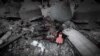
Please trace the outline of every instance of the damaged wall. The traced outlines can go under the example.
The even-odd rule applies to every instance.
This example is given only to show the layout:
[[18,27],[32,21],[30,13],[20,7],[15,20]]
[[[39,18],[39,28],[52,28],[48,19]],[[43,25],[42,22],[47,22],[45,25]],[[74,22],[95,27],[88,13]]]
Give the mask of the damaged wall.
[[33,20],[37,18],[42,16],[41,9],[39,7],[40,3],[38,2],[33,2],[30,0],[25,0],[22,4],[20,10],[19,9],[19,14],[22,19],[29,20]]
[[[71,9],[73,13],[73,19],[72,20],[76,23],[80,23],[84,22],[82,23],[84,24],[79,24],[77,25],[84,25],[80,27],[84,29],[89,29],[94,30],[98,28],[100,28],[99,26],[100,26],[99,24],[98,26],[99,23],[97,22],[100,22],[100,18],[99,20],[100,16],[100,10],[99,12],[100,8],[100,4],[99,4],[94,0],[86,0],[82,1],[80,0],[76,0],[70,3],[71,5]],[[84,23],[86,23],[88,24],[85,24]],[[72,8],[73,8],[73,9],[72,10]],[[98,30],[97,29],[97,31],[98,31]]]
[[[58,21],[63,21],[70,20],[72,16],[71,9],[70,11],[70,6],[64,1],[54,0],[56,1],[50,0],[50,5],[52,6],[48,7],[44,6],[46,7],[42,9],[42,12],[45,17],[48,16],[49,16],[53,19],[60,20]],[[46,12],[45,13],[45,11],[46,11]]]

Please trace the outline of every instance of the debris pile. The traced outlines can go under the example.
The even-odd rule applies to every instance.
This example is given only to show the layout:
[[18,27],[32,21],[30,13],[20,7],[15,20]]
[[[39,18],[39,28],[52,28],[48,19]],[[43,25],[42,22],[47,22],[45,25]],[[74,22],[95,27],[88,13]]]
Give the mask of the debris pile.
[[[97,43],[98,45],[98,41],[100,44],[100,37],[99,39],[100,34],[96,33],[98,32],[91,31],[91,33],[90,34],[91,26],[90,28],[87,24],[92,24],[87,21],[89,20],[73,20],[73,23],[70,19],[72,18],[72,13],[70,9],[70,5],[68,4],[63,0],[59,2],[59,0],[46,0],[44,4],[42,0],[41,1],[41,3],[36,1],[40,1],[38,0],[21,0],[21,2],[18,0],[19,1],[11,0],[10,2],[10,0],[6,2],[4,0],[4,6],[0,8],[0,56],[78,56],[80,55],[76,48],[73,45],[69,40],[62,32],[62,30],[67,29],[65,28],[76,29],[83,33],[86,36],[91,38],[88,39],[90,39]],[[92,40],[94,39],[98,40],[96,41]],[[97,22],[98,24],[99,26],[99,22]],[[40,7],[44,6],[43,7],[43,8]],[[87,25],[88,27],[85,26]],[[92,37],[94,36],[95,38]],[[48,2],[50,1],[50,3]],[[42,6],[41,4],[42,2]],[[77,24],[77,28],[76,26]],[[37,2],[34,2],[35,1]],[[51,4],[53,5],[50,5]],[[47,5],[49,6],[46,6]],[[85,30],[87,31],[84,31]]]
[[9,27],[7,29],[13,33],[5,40],[8,40],[3,43],[4,45],[1,44],[0,46],[3,46],[1,47],[0,48],[6,47],[4,46],[8,46],[8,48],[6,50],[6,55],[4,52],[4,55],[1,51],[0,55],[6,56],[7,54],[9,55],[13,55],[18,56],[16,55],[23,56],[28,56],[26,55],[33,56],[39,56],[37,55],[44,56],[60,56],[58,55],[62,56],[66,56],[66,55],[70,56],[74,56],[75,54],[73,48],[71,48],[67,41],[67,39],[64,39],[62,44],[61,45],[57,44],[56,40],[57,32],[58,32],[60,28],[56,28],[59,26],[61,26],[61,23],[59,23],[56,21],[49,20],[51,19],[47,17],[48,18],[40,18],[35,20],[29,21],[28,22],[23,20],[11,21],[12,20],[8,21],[10,20],[4,21],[9,23]]

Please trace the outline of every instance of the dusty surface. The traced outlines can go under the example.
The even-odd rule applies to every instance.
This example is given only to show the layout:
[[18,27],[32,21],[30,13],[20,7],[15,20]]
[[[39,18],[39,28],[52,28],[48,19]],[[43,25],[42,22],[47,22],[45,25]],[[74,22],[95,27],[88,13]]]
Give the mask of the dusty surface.
[[[8,39],[8,41],[12,40],[18,36],[20,37],[20,38],[11,43],[9,44],[11,45],[5,46],[7,47],[3,49],[0,53],[1,56],[28,56],[26,55],[31,56],[60,56],[58,55],[63,56],[75,56],[75,50],[71,48],[67,41],[67,39],[65,39],[63,44],[61,45],[59,45],[55,42],[54,37],[55,39],[54,35],[51,34],[50,36],[49,31],[53,32],[50,30],[47,29],[49,28],[43,28],[45,27],[41,24],[45,23],[41,21],[36,22],[38,21],[32,22],[26,22],[19,20],[20,21],[15,21],[13,22],[12,20],[12,22],[13,24],[10,23],[11,21],[10,22],[8,21],[4,21],[9,23],[8,26],[8,28],[7,29],[12,31],[13,32],[12,34]],[[30,44],[34,41],[38,41],[38,44],[36,45],[32,44],[34,45]],[[23,23],[23,24],[20,23],[24,22]],[[5,44],[7,42],[6,40]],[[59,25],[58,23],[57,25]],[[14,23],[15,22],[17,23]],[[21,35],[22,34],[24,35]]]
[[[60,29],[61,23],[59,23],[59,21],[70,20],[71,16],[72,16],[71,13],[73,13],[74,14],[70,9],[68,5],[68,7],[64,6],[68,4],[65,3],[56,1],[57,0],[53,0],[50,2],[52,5],[49,9],[48,7],[44,8],[40,8],[34,5],[33,2],[29,2],[29,0],[26,0],[26,3],[18,3],[14,2],[7,3],[2,6],[0,6],[0,38],[8,31],[12,31],[13,34],[10,37],[6,42],[18,37],[20,38],[6,46],[6,48],[1,48],[4,49],[0,51],[0,55],[3,56],[75,56],[75,50],[74,50],[72,45],[72,48],[69,44],[67,39],[65,39],[64,44],[60,45],[57,45],[54,40],[56,34],[59,29]],[[91,8],[90,4],[91,6],[91,2],[89,2],[89,6],[85,6],[84,7],[85,3],[81,3],[79,7],[76,11],[80,11],[75,14],[75,17],[77,22],[73,21],[74,23],[72,24],[70,24],[70,21],[64,24],[68,26],[64,28],[66,28],[71,27],[76,29],[75,27],[77,24],[78,28],[76,28],[86,36],[86,37],[98,45],[100,44],[100,33],[99,35],[100,29],[100,22],[99,17],[100,13],[97,11],[100,9],[96,10],[95,9],[99,8],[99,4],[96,8],[95,6],[98,4],[92,3],[93,4],[94,4]],[[35,22],[33,15],[37,17],[38,15],[41,16],[41,14],[45,17],[49,15],[51,18],[51,19],[55,20],[53,19],[60,20],[56,22],[53,22],[53,26],[52,27],[52,22],[48,21],[35,20]],[[35,46],[30,43],[35,42],[33,41],[38,41],[38,45],[37,43]],[[27,21],[29,18],[32,19],[33,19],[31,22]],[[85,0],[86,4],[87,5],[88,5],[88,1]],[[94,11],[88,13],[87,11]],[[35,3],[39,5],[41,4]],[[96,19],[98,19],[99,20],[94,20]],[[26,4],[28,5],[26,6],[25,4]],[[45,24],[46,26],[46,27],[44,26]],[[53,31],[54,33],[54,34],[52,33]],[[22,19],[23,17],[23,21]],[[91,20],[92,18],[93,20]],[[75,23],[75,25],[73,24]],[[76,56],[78,56],[77,54]],[[53,2],[55,3],[52,3]],[[36,7],[33,7],[34,6]],[[90,8],[87,8],[88,7]],[[91,10],[92,9],[94,10]],[[9,17],[11,18],[8,18]],[[39,22],[36,22],[37,21]]]

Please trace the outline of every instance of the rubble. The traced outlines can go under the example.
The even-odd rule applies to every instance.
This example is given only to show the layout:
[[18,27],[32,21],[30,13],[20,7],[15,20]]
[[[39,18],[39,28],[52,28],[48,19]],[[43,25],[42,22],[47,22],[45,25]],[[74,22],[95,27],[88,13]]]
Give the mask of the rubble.
[[[23,40],[24,42],[21,44],[21,43],[18,44],[22,45],[22,47],[19,46],[15,44],[15,46],[13,46],[15,48],[11,49],[12,51],[9,52],[12,52],[14,54],[18,53],[19,55],[23,56],[21,53],[23,53],[26,56],[26,55],[33,56],[35,55],[35,56],[41,55],[41,56],[51,56],[52,55],[52,56],[58,56],[59,54],[60,56],[65,56],[68,55],[68,56],[74,56],[73,50],[68,45],[66,42],[63,44],[62,45],[57,45],[56,43],[52,43],[46,40],[41,40],[39,41],[39,40],[36,40],[35,39],[31,41],[34,41],[32,43],[31,42],[28,42],[26,43],[26,40]],[[32,44],[34,42],[36,45],[30,45],[30,43]],[[24,45],[26,45],[24,46]],[[20,48],[22,48],[20,49]],[[22,42],[22,41],[21,41]],[[26,43],[26,44],[25,43]],[[12,47],[11,47],[12,48]],[[15,50],[16,50],[16,51]],[[26,51],[25,51],[26,50]]]
[[4,42],[8,39],[11,34],[11,31],[8,31],[7,33],[0,38],[0,45],[4,43],[2,42]]
[[76,25],[72,22],[68,20],[69,21],[64,22],[62,25],[63,28],[65,29],[69,28],[78,29],[78,26]]
[[91,31],[91,35],[92,34],[94,39],[99,43],[100,43],[100,38],[99,40],[100,34],[100,32],[98,31]]
[[[66,41],[63,42],[65,43],[61,45],[57,45],[57,43],[55,41],[56,35],[59,29],[57,30],[53,30],[57,28],[54,27],[57,25],[59,26],[60,24],[53,21],[50,21],[48,18],[47,20],[43,19],[41,20],[34,20],[29,22],[28,20],[28,22],[23,20],[13,21],[15,22],[11,21],[8,21],[13,23],[9,23],[9,27],[8,28],[11,32],[12,30],[12,35],[8,38],[6,44],[2,45],[0,45],[0,48],[3,48],[8,45],[9,47],[7,48],[9,49],[5,49],[9,52],[13,54],[11,55],[16,55],[25,56],[27,55],[32,56],[36,55],[35,56],[41,55],[42,56],[50,56],[50,55],[54,56],[58,56],[58,55],[62,56],[66,56],[66,55],[70,56],[74,56],[74,50],[71,48],[70,47]],[[51,24],[54,23],[56,24]],[[9,45],[7,44],[11,44]],[[51,28],[48,28],[49,27]]]
[[[78,12],[75,14],[75,18],[72,19],[71,21],[71,19],[74,14],[74,12],[73,11],[71,11],[70,6],[69,4],[70,2],[69,2],[66,0],[67,2],[65,2],[65,0],[48,0],[43,1],[41,0],[40,2],[39,0],[21,0],[19,1],[19,0],[16,1],[15,0],[9,0],[9,2],[8,1],[7,2],[3,1],[3,4],[0,4],[0,5],[4,5],[0,8],[0,56],[81,56],[80,53],[82,51],[83,53],[81,53],[81,54],[84,54],[84,53],[87,54],[87,53],[91,53],[91,51],[93,51],[93,54],[95,50],[94,50],[91,48],[92,46],[91,45],[89,46],[89,44],[87,44],[86,42],[84,42],[86,39],[85,40],[82,40],[82,38],[81,37],[83,37],[83,38],[87,38],[87,40],[89,39],[90,41],[95,42],[96,44],[99,44],[100,43],[100,34],[98,34],[99,32],[95,32],[91,30],[97,30],[97,28],[99,29],[100,27],[99,27],[99,21],[100,21],[99,19],[97,20],[93,19],[97,22],[94,23],[94,21],[91,22],[91,21],[88,21],[92,19],[87,20],[88,18],[92,18],[92,17],[90,17],[92,14],[91,13],[83,13],[83,11],[86,11],[87,12],[89,10],[90,12],[91,10],[89,10],[87,7],[86,9],[88,9],[88,10],[79,10],[79,9],[81,9],[81,7],[85,7],[82,5],[84,3],[84,1],[82,2],[82,4],[77,1],[78,3],[79,4],[78,6],[76,5],[77,8],[76,8],[76,10],[74,10],[75,12]],[[59,35],[59,32],[62,32],[62,30],[67,29],[67,32],[69,35],[66,34],[65,35],[64,37],[62,35],[64,35],[63,33],[62,35]],[[86,43],[84,45],[76,49],[77,46],[75,44],[80,44],[82,42]],[[83,49],[85,50],[84,52],[82,50],[79,52],[78,50],[84,46],[87,48],[87,45],[90,49],[85,49],[84,47]],[[72,39],[76,40],[76,42],[70,41],[71,37]],[[93,28],[91,27],[92,26],[92,24],[97,26],[93,26]],[[81,34],[81,33],[79,33],[79,32],[85,32]],[[76,43],[77,41],[80,41],[78,43]],[[79,38],[79,40],[76,40],[76,39]],[[98,6],[94,8],[98,8]],[[96,14],[98,18],[98,14]],[[74,37],[78,37],[74,39]],[[77,31],[76,30],[79,30],[79,32]],[[88,52],[88,50],[89,50],[90,52]],[[79,5],[81,5],[81,7]],[[79,11],[77,11],[78,9]],[[93,18],[95,17],[93,16]],[[74,21],[73,19],[75,19]],[[68,28],[70,28],[69,30]],[[75,31],[73,29],[75,29]],[[77,7],[80,7],[80,8]],[[83,31],[80,30],[83,30]],[[72,43],[75,43],[75,44]],[[72,9],[73,10],[73,8]],[[91,51],[90,50],[91,49]],[[96,49],[98,51],[98,50]]]
[[44,47],[42,43],[38,43],[38,41],[33,41],[31,44],[31,45],[36,46],[41,48],[41,50],[39,51],[44,52],[45,47]]
[[[9,27],[9,23],[6,21],[8,20],[0,19],[0,34],[5,33],[9,30],[8,27]],[[4,21],[5,21],[5,22],[4,23]]]

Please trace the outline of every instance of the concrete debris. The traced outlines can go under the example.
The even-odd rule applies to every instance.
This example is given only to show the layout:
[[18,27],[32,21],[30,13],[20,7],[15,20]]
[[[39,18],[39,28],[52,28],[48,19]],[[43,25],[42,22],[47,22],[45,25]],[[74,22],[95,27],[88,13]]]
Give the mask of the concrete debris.
[[4,41],[0,39],[0,45],[3,44]]
[[70,21],[67,21],[63,23],[62,26],[64,29],[70,28],[77,29],[79,28],[74,24],[74,23]]
[[100,32],[98,31],[91,31],[92,35],[93,33],[93,37],[99,44],[100,42],[100,38],[99,40],[100,34]]
[[10,31],[8,31],[5,35],[0,38],[0,46],[2,44],[8,39],[12,32]]
[[39,47],[41,52],[44,52],[45,48],[42,43],[38,43],[38,41],[33,41],[31,44],[31,45]]
[[39,47],[41,48],[41,52],[44,52],[45,48],[42,43],[39,43],[38,46]]
[[38,41],[33,41],[31,44],[31,45],[36,46],[38,45]]
[[[100,53],[100,51],[98,47],[93,43],[89,40],[82,34],[76,30],[72,29],[66,29],[62,32],[66,35],[68,35],[68,38],[78,50],[83,56],[94,56]],[[87,45],[87,43],[88,43],[88,44]]]
[[[58,55],[62,56],[66,56],[66,55],[70,56],[74,56],[73,52],[75,51],[71,49],[73,48],[70,48],[70,47],[67,42],[64,41],[64,44],[60,45],[56,45],[58,44],[55,42],[56,35],[59,29],[56,29],[56,25],[60,26],[62,24],[60,24],[48,19],[47,20],[45,19],[41,19],[43,20],[37,19],[39,20],[28,21],[28,22],[23,20],[13,21],[15,22],[11,21],[7,21],[10,22],[8,28],[11,32],[12,30],[12,34],[7,40],[7,42],[6,42],[9,47],[7,47],[9,48],[5,50],[7,50],[11,53],[13,54],[11,55],[17,55],[26,56],[24,55],[35,56],[33,55],[38,56],[38,55],[45,56],[50,56],[50,55],[54,56],[58,56]],[[2,49],[4,46],[3,44]],[[8,45],[9,44],[11,45]]]
[[[97,4],[93,3],[93,0],[90,3],[90,0],[72,1],[74,2],[71,2],[76,4],[71,4],[70,5],[71,1],[65,0],[40,0],[42,1],[36,0],[16,0],[18,1],[12,0],[0,0],[0,56],[81,56],[78,54],[87,55],[94,55],[99,50],[93,42],[94,42],[98,45],[100,45],[100,35],[98,31],[100,31],[100,22],[99,17],[100,13],[98,11],[100,6]],[[62,35],[58,33],[61,32],[63,31]],[[85,2],[88,6],[84,6]],[[92,4],[93,4],[93,6],[89,6]],[[92,8],[93,10],[90,9]],[[84,33],[79,33],[82,32]],[[92,21],[91,19],[92,17]],[[95,29],[96,31],[94,31]],[[84,2],[81,2],[82,1]],[[75,6],[77,7],[74,7]],[[92,11],[94,12],[91,12]],[[99,20],[96,20],[97,19]],[[77,31],[78,30],[80,31]]]
[[[28,41],[28,42],[26,43],[26,40],[25,39],[19,39],[24,41],[21,41],[21,43],[18,43],[13,45],[13,48],[12,47],[10,47],[12,51],[9,52],[12,52],[13,54],[16,54],[16,53],[20,55],[22,55],[21,53],[23,53],[24,55],[34,56],[35,55],[35,56],[41,55],[41,56],[51,56],[52,55],[52,56],[59,56],[60,55],[60,56],[65,56],[68,55],[68,56],[74,56],[73,50],[70,47],[67,43],[66,41],[64,44],[61,45],[57,45],[56,43],[53,43],[46,40],[35,40],[35,39],[34,40],[29,39],[31,40],[31,42]],[[31,43],[31,46],[30,43]],[[27,50],[27,51],[24,51]],[[19,45],[19,44],[21,44]],[[17,50],[15,51],[15,50]],[[21,46],[20,46],[21,45]]]

